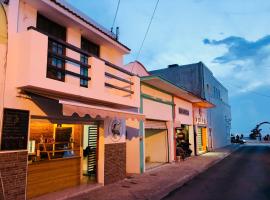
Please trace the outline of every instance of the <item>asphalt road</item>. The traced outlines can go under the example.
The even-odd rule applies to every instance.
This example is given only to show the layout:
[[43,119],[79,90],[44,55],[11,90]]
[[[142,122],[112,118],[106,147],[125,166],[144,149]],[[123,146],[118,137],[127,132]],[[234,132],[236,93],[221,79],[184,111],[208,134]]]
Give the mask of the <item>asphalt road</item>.
[[170,193],[164,200],[270,200],[270,146],[243,146],[235,152],[203,173],[194,178],[193,180],[187,183],[180,188]]

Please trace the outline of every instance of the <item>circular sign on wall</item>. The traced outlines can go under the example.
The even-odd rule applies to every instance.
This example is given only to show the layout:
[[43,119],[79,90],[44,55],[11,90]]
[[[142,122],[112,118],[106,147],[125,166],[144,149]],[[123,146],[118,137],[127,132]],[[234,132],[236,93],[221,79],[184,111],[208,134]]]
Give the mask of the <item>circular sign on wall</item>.
[[113,120],[111,120],[110,124],[108,128],[109,128],[110,139],[114,142],[118,142],[121,138],[122,134],[122,124],[121,120],[115,119]]

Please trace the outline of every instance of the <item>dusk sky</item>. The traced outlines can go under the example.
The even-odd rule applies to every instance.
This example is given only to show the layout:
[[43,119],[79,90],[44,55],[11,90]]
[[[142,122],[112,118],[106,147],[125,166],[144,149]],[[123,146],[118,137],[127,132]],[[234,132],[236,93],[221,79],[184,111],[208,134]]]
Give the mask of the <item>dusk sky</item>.
[[[138,60],[142,62],[149,70],[164,68],[169,64],[187,64],[202,61],[210,68],[219,81],[229,90],[229,96],[232,113],[232,133],[238,132],[248,134],[253,127],[258,123],[264,121],[270,121],[270,89],[270,27],[270,0],[265,0],[160,0],[149,32]],[[126,45],[132,50],[130,55],[126,56],[125,63],[132,61],[136,58],[142,41],[155,6],[157,0],[121,0],[118,14],[116,20],[115,25],[120,27],[120,41]],[[71,4],[108,29],[112,26],[118,0],[66,0]],[[265,126],[262,133],[270,132],[269,126]]]

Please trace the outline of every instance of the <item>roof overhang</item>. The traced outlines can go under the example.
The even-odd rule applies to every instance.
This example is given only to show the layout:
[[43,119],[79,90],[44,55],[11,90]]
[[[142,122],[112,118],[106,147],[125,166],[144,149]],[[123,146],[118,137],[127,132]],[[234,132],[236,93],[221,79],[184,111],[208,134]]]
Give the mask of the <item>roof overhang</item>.
[[177,86],[167,80],[164,79],[158,76],[144,76],[146,77],[141,77],[141,82],[148,85],[152,86],[159,89],[163,91],[171,94],[177,97],[192,103],[194,105],[198,107],[207,108],[211,108],[215,106],[215,105],[193,94],[189,92],[184,89]]
[[57,21],[61,22],[61,24],[67,27],[71,27],[78,30],[85,36],[92,39],[96,43],[100,45],[108,46],[112,46],[117,49],[124,54],[128,54],[130,51],[130,49],[118,41],[110,34],[108,30],[104,28],[100,25],[93,21],[92,21],[84,15],[82,13],[78,13],[78,10],[69,5],[64,4],[62,1],[50,0],[23,0],[27,3],[37,9],[39,13],[43,14],[45,16]]

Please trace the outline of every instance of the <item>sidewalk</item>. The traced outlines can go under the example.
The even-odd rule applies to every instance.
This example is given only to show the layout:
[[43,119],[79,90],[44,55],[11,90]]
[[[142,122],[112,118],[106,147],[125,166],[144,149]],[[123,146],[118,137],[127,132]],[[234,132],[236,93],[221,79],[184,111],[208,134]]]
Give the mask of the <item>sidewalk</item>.
[[[152,170],[140,175],[134,175],[122,181],[92,190],[84,193],[80,192],[80,195],[76,196],[76,191],[71,195],[74,196],[67,199],[69,200],[117,200],[121,199],[126,200],[148,200],[152,199],[155,200],[160,199],[164,197],[169,193],[182,185],[200,173],[212,166],[226,157],[232,152],[238,149],[240,145],[231,145],[224,148],[216,150],[215,152],[211,152],[204,154],[200,156],[192,157],[178,163],[167,164]],[[58,199],[57,197],[52,199]],[[62,195],[62,199],[64,199]]]

